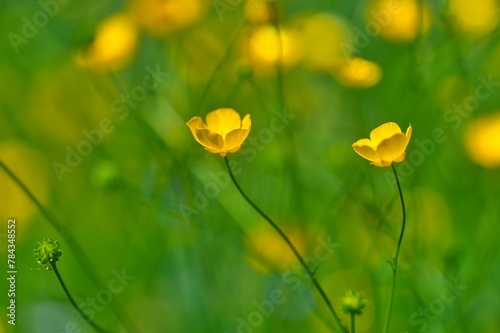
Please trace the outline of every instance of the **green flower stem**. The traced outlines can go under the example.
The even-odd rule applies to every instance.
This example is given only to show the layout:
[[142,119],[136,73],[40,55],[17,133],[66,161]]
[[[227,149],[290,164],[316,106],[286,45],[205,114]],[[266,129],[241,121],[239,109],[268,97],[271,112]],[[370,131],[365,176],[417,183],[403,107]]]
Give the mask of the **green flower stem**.
[[341,332],[346,333],[347,332],[326,294],[315,277],[314,274],[304,260],[296,248],[288,237],[277,224],[270,219],[243,191],[236,180],[229,163],[227,156],[224,159],[230,176],[233,182],[240,193],[244,198],[266,221],[274,228],[287,244],[305,270],[312,282],[315,287],[321,296],[334,318]]
[[[102,289],[103,284],[94,272],[90,261],[75,238],[67,231],[66,227],[53,216],[40,202],[29,189],[11,169],[0,159],[0,166],[25,194],[30,199],[40,212],[54,229],[59,232],[73,252],[74,252],[79,259],[79,263],[92,281],[95,286]],[[116,305],[111,307],[116,316],[121,323],[126,323],[130,331],[139,332],[139,330],[131,320],[126,316],[121,315],[123,311]]]
[[351,333],[355,333],[355,318],[356,314],[352,312],[351,312],[350,316],[351,322]]
[[107,331],[102,328],[93,322],[79,307],[67,288],[59,272],[55,261],[51,261],[50,263],[52,268],[57,276],[58,280],[67,296],[73,306],[89,325],[93,327],[97,332],[105,333],[109,333],[109,331]]
[[394,166],[394,164],[390,164],[394,173],[398,189],[402,207],[402,226],[397,246],[396,252],[391,263],[393,277],[391,290],[388,307],[386,318],[383,331],[384,333],[388,333],[389,331],[392,312],[393,302],[396,285],[397,270],[398,262],[399,255],[402,241],[404,234],[406,223],[406,212],[403,194],[402,191],[398,175]]

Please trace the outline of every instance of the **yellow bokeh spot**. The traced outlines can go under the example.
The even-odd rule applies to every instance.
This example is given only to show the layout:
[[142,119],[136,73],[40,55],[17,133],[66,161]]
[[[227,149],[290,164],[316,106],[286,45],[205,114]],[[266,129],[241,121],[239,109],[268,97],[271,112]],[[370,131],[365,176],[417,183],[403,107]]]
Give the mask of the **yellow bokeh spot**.
[[245,6],[245,16],[250,23],[255,24],[262,24],[269,23],[273,21],[275,17],[275,11],[271,4],[269,0],[248,0]]
[[360,58],[354,58],[349,61],[347,61],[333,68],[332,73],[338,82],[347,87],[360,88],[368,88],[377,84],[380,80],[382,76],[382,71],[379,65],[373,62]]
[[105,71],[110,70],[114,71],[119,70],[126,66],[133,58],[138,42],[138,34],[136,26],[128,15],[124,13],[119,13],[105,19],[99,26],[96,32],[93,42],[83,51],[77,55],[77,62],[82,65],[97,70],[101,70]]
[[425,5],[421,6],[417,0],[375,0],[367,13],[367,24],[380,27],[380,36],[389,40],[397,42],[408,42],[412,41],[420,34],[424,34],[429,30],[431,22],[431,14],[429,8]]
[[331,14],[316,14],[304,20],[300,30],[302,37],[304,48],[304,60],[305,64],[314,69],[319,69],[328,70],[341,62],[346,60],[345,56],[342,52],[341,45],[347,42],[347,38],[349,31],[346,23],[340,18]]
[[285,66],[289,66],[294,64],[300,60],[302,53],[299,38],[295,32],[286,28],[280,28],[279,32],[274,26],[266,25],[255,29],[249,35],[245,43],[246,54],[251,64],[257,67],[268,67],[276,65],[279,60]]
[[[28,188],[43,205],[46,201],[48,196],[48,187],[47,180],[49,172],[48,162],[37,152],[30,147],[20,142],[11,141],[0,144],[0,155],[3,162]],[[27,196],[11,178],[2,170],[0,170],[0,182],[1,186],[0,197],[0,201],[2,205],[0,212],[0,218],[3,222],[11,218],[16,218],[16,227],[18,238],[25,234],[24,230],[29,224],[30,218],[37,212],[37,208]]]
[[464,32],[480,36],[491,32],[496,26],[498,22],[499,7],[495,0],[478,0],[474,1],[466,0],[451,0],[449,5],[454,22],[458,29]]
[[488,168],[500,167],[500,112],[495,114],[481,117],[474,120],[469,126],[466,132],[465,141],[467,150],[472,160],[482,166]]
[[199,0],[131,0],[128,11],[138,24],[151,34],[156,35],[163,35],[181,30],[193,24],[200,19],[206,10],[206,2]]
[[[246,242],[248,253],[248,259],[251,265],[258,270],[263,272],[267,272],[275,270],[283,271],[289,269],[293,265],[299,265],[299,262],[289,247],[277,232],[268,225],[263,225],[250,230]],[[304,243],[302,238],[297,231],[293,232],[285,229],[285,232],[300,253],[304,254]]]

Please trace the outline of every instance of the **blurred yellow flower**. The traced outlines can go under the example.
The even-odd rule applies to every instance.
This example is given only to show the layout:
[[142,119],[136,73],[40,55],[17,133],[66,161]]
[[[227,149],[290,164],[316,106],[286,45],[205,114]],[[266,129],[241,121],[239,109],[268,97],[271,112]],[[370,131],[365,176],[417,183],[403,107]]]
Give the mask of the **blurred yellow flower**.
[[127,14],[123,13],[119,13],[111,16],[104,20],[99,26],[96,32],[93,42],[84,50],[77,55],[76,61],[82,65],[93,69],[106,71],[110,70],[114,71],[119,70],[126,66],[133,58],[137,46],[138,38],[138,32],[135,24]]
[[466,132],[465,141],[467,150],[472,160],[480,165],[484,167],[491,168],[500,166],[500,113],[481,117],[474,120],[469,126]]
[[[293,265],[298,263],[296,258],[288,246],[278,233],[265,224],[249,231],[246,245],[248,253],[247,257],[251,265],[258,270],[266,273],[273,270],[283,271],[288,269]],[[300,253],[304,252],[304,243],[298,232],[287,230],[287,234]]]
[[373,22],[380,30],[380,36],[389,40],[397,42],[409,42],[414,40],[420,34],[425,33],[430,29],[431,14],[428,6],[424,4],[420,4],[418,0],[374,0],[367,15],[367,22]]
[[310,17],[306,18],[300,26],[300,31],[302,38],[304,53],[304,63],[311,68],[321,70],[329,70],[334,66],[346,60],[340,46],[348,41],[349,30],[347,25],[342,18],[336,16],[331,14],[317,14]]
[[355,142],[352,146],[353,148],[359,155],[368,160],[374,165],[380,167],[390,166],[394,162],[400,162],[404,160],[406,148],[410,140],[412,132],[411,124],[404,135],[400,128],[395,122],[388,122],[372,130],[370,134],[370,139],[362,139]]
[[496,26],[498,22],[499,7],[497,2],[494,0],[478,0],[474,1],[466,0],[451,0],[449,3],[450,9],[455,25],[463,32],[469,33],[480,36],[491,32]]
[[200,19],[206,10],[206,1],[198,0],[131,0],[128,9],[128,11],[138,24],[142,27],[149,33],[155,35],[161,35],[175,32],[183,29],[193,24]]
[[377,84],[380,80],[382,75],[382,71],[379,65],[373,62],[357,57],[336,66],[332,70],[332,74],[338,82],[347,87],[369,88]]
[[285,66],[289,66],[298,62],[301,58],[302,54],[302,50],[299,37],[295,32],[287,28],[280,28],[279,31],[273,26],[269,25],[264,25],[252,30],[246,40],[244,47],[245,54],[251,64],[258,68],[274,67],[279,60]]
[[194,117],[187,122],[193,136],[206,150],[212,153],[219,153],[223,158],[228,153],[233,153],[237,152],[248,135],[250,131],[251,125],[250,115],[248,114],[241,120],[240,116],[234,109],[228,108],[221,108],[207,114],[206,119],[206,125],[200,117]]
[[248,0],[245,6],[244,12],[247,19],[250,23],[255,24],[264,24],[273,22],[276,16],[275,9],[269,0]]

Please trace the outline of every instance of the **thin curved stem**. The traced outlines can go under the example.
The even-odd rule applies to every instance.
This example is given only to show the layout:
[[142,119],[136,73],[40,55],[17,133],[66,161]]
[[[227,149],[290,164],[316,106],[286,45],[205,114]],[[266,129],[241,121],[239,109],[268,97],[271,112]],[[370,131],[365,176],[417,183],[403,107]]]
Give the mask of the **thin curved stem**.
[[355,313],[350,312],[352,313],[350,314],[351,320],[351,333],[355,333],[355,315],[356,317]]
[[397,172],[393,164],[391,164],[392,169],[394,173],[398,189],[401,202],[403,219],[402,217],[402,226],[400,234],[397,245],[396,252],[391,262],[393,277],[391,290],[386,318],[383,331],[384,333],[388,333],[390,326],[392,311],[394,295],[396,286],[397,270],[399,255],[402,241],[404,234],[406,223],[406,212],[403,194]]
[[335,310],[332,305],[328,297],[324,291],[315,277],[314,274],[304,260],[296,248],[288,237],[279,226],[266,215],[244,192],[241,188],[236,180],[229,163],[227,156],[224,159],[230,176],[233,182],[240,193],[244,198],[266,221],[274,228],[287,244],[305,270],[307,274],[311,280],[313,284],[321,296],[334,318],[341,332],[346,333],[347,332]]
[[92,321],[79,307],[67,288],[58,270],[57,266],[55,262],[50,262],[51,266],[55,273],[58,279],[58,280],[67,296],[73,306],[77,311],[84,319],[84,320],[98,332],[105,333],[109,333],[109,331],[107,331],[102,328]]

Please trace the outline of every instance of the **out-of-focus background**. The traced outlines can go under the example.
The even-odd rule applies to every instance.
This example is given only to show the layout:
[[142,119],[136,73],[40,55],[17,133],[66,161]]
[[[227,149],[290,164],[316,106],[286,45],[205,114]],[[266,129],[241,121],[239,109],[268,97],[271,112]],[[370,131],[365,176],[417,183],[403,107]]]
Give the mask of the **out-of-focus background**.
[[[37,241],[48,237],[59,240],[63,254],[57,265],[68,287],[88,316],[110,332],[336,332],[334,321],[284,243],[239,194],[226,173],[223,159],[204,150],[192,137],[185,121],[223,106],[252,116],[252,132],[238,153],[229,155],[240,183],[249,196],[290,235],[313,269],[336,308],[349,288],[364,293],[369,303],[357,321],[357,332],[381,332],[392,276],[386,260],[393,255],[401,224],[401,208],[391,169],[371,166],[354,152],[350,145],[384,122],[395,121],[405,130],[411,124],[414,130],[405,161],[397,165],[407,205],[408,221],[401,254],[391,332],[499,332],[500,226],[500,53],[499,2],[495,0],[376,0],[364,1],[164,0],[92,1],[58,0],[0,1],[0,157],[55,218],[49,222],[4,171],[0,169],[1,332],[52,333],[93,331],[71,306],[53,272],[39,269],[32,253]],[[8,324],[7,220],[16,218],[16,326]]]

